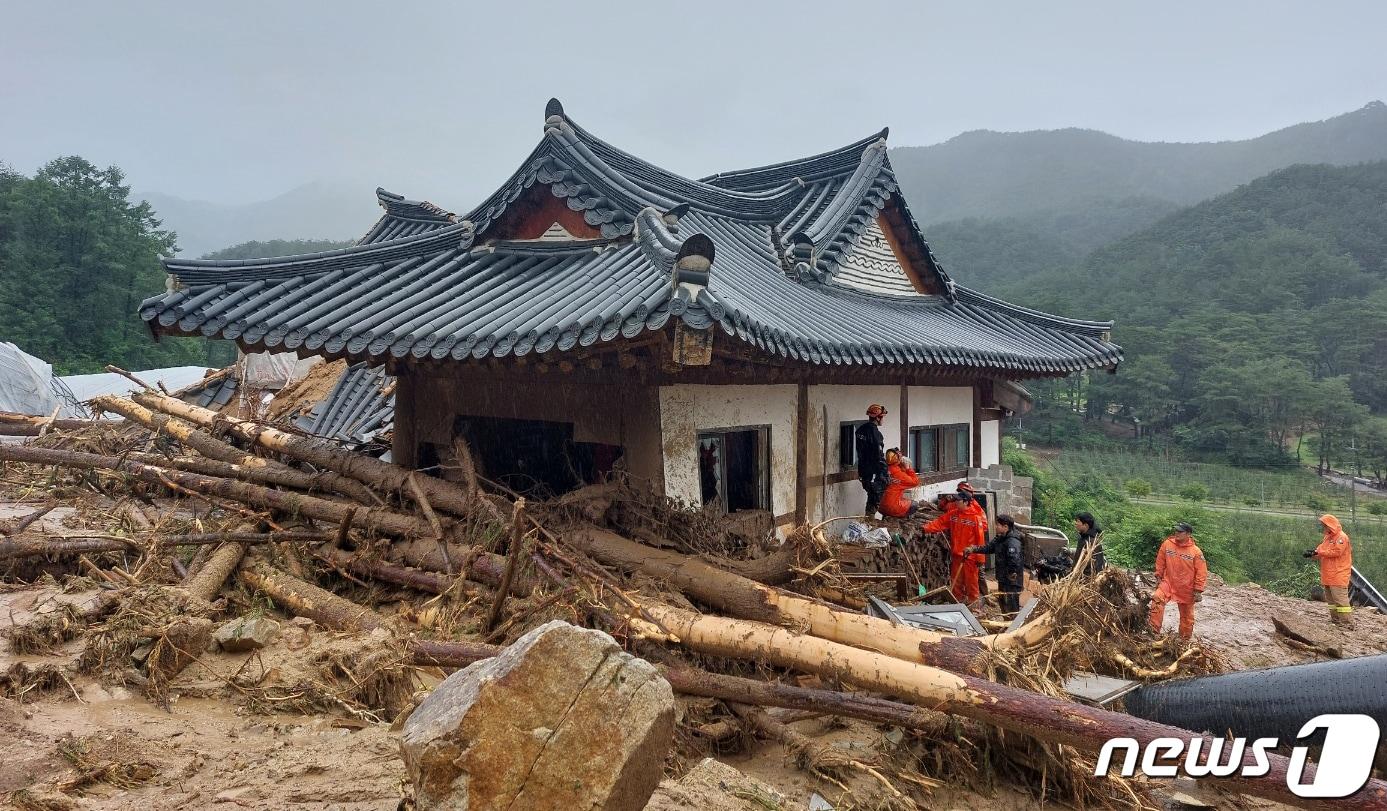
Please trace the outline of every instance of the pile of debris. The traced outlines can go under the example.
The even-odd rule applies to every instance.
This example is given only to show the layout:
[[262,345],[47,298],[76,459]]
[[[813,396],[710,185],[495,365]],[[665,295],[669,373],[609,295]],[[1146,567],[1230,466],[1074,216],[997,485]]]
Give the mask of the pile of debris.
[[[9,583],[42,581],[91,596],[8,629],[11,650],[35,652],[81,640],[83,649],[71,668],[17,664],[0,676],[0,696],[68,691],[77,672],[134,688],[165,705],[176,695],[179,675],[211,649],[252,652],[279,631],[284,613],[351,636],[314,648],[307,666],[292,674],[248,666],[221,676],[225,696],[253,711],[331,712],[365,724],[397,722],[419,807],[440,807],[459,784],[457,770],[494,776],[487,790],[515,801],[566,775],[596,791],[593,807],[642,807],[663,770],[677,774],[751,736],[778,740],[802,768],[838,788],[837,807],[916,808],[943,784],[1024,786],[1038,800],[1125,807],[1157,805],[1144,781],[1093,776],[1096,753],[1110,737],[1191,737],[1191,733],[1069,700],[1062,685],[1079,670],[1148,680],[1219,669],[1217,660],[1198,649],[1151,637],[1143,624],[1137,587],[1121,572],[1051,583],[1020,627],[967,638],[863,612],[879,600],[880,578],[854,578],[842,562],[862,554],[830,540],[821,527],[803,527],[780,544],[740,534],[720,520],[615,481],[534,503],[478,476],[462,444],[447,478],[423,475],[276,424],[237,419],[151,389],[128,398],[98,397],[91,406],[123,421],[46,423],[31,443],[0,445],[4,482],[13,500],[42,494],[49,504],[0,528],[0,564]],[[844,751],[793,728],[793,712],[861,720],[887,729],[875,752]],[[458,742],[503,735],[495,726],[532,711],[547,696],[583,717],[558,728],[536,719],[531,738],[481,752]],[[1290,801],[1284,758],[1273,758],[1268,776],[1224,780],[1235,791]],[[571,731],[604,738],[602,757],[551,758],[548,744]],[[905,551],[924,586],[940,575],[922,562],[942,540],[926,537]],[[74,509],[59,532],[40,519],[60,502]],[[431,701],[416,693],[463,667],[439,688],[452,697]],[[594,682],[611,688],[585,705],[574,702]],[[520,684],[524,702],[494,685]],[[575,763],[607,772],[572,776]],[[678,695],[677,712],[661,695]]]

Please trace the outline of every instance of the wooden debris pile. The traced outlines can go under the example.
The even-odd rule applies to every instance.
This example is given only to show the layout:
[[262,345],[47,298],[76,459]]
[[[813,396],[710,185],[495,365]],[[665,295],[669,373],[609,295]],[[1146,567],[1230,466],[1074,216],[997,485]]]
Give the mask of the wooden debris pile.
[[[1057,686],[1078,665],[1159,677],[1180,671],[1182,653],[1111,627],[1118,586],[1065,580],[1050,589],[1034,619],[1017,630],[968,639],[944,635],[865,615],[860,584],[844,577],[832,544],[815,528],[802,528],[777,547],[727,531],[714,520],[615,482],[534,504],[478,477],[461,446],[445,479],[414,472],[266,423],[234,419],[152,390],[129,398],[99,397],[93,407],[125,418],[122,423],[46,425],[34,442],[0,445],[3,477],[13,497],[58,495],[81,516],[110,518],[104,529],[51,529],[51,522],[21,520],[0,528],[0,563],[10,580],[57,576],[102,592],[86,605],[11,631],[12,644],[37,649],[84,637],[83,667],[140,687],[155,701],[167,701],[180,673],[200,660],[216,622],[258,612],[285,613],[352,636],[354,643],[323,651],[293,685],[268,687],[251,662],[224,681],[227,694],[261,708],[340,711],[364,722],[389,721],[404,714],[428,675],[488,658],[527,631],[553,619],[608,632],[630,652],[658,666],[677,694],[691,702],[678,738],[690,763],[738,736],[780,740],[804,768],[833,781],[859,807],[924,808],[941,781],[964,780],[981,787],[1011,778],[1044,799],[1119,807],[1154,806],[1142,782],[1092,776],[1094,756],[1109,737],[1191,737],[1191,733],[1069,701]],[[766,708],[867,721],[894,732],[895,745],[878,756],[846,755],[807,738]],[[1273,759],[1268,776],[1225,780],[1230,789],[1286,801],[1285,759]],[[64,689],[63,674],[20,675],[50,689]],[[1096,653],[1110,648],[1135,666]]]

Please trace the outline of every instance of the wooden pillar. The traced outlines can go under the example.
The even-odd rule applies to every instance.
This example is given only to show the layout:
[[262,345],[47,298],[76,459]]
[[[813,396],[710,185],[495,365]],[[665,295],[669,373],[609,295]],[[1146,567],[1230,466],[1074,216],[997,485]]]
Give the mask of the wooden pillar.
[[[903,383],[900,387],[899,419],[900,423],[899,436],[899,447],[902,455],[909,456],[909,386]],[[920,460],[914,460],[918,467]]]
[[981,425],[982,417],[982,395],[981,384],[976,382],[973,386],[973,414],[972,419],[971,466],[975,468],[981,468],[982,451],[981,447],[982,437]]
[[800,382],[797,388],[796,450],[796,497],[795,522],[799,527],[808,523],[808,437],[809,422],[808,383]]
[[396,373],[395,404],[391,458],[395,465],[411,469],[418,468],[418,456],[417,407],[420,377],[402,366]]

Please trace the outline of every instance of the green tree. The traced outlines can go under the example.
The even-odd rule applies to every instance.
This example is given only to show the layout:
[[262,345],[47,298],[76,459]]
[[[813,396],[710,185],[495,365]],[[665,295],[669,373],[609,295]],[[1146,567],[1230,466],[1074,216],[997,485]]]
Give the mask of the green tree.
[[50,162],[29,179],[7,171],[0,181],[0,316],[6,325],[6,337],[29,352],[51,361],[59,373],[97,371],[110,362],[133,369],[197,363],[204,354],[202,341],[181,338],[154,343],[136,311],[141,299],[164,289],[165,277],[157,260],[176,251],[176,235],[164,229],[147,202],[131,203],[122,172],[116,166],[101,170],[80,157],[63,157]]

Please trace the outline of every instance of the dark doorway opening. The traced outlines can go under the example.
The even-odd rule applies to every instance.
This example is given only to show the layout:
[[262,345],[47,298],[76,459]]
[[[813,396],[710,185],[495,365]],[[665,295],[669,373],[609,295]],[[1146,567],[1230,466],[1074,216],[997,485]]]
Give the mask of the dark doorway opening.
[[724,512],[730,513],[746,510],[768,510],[770,506],[769,444],[769,427],[702,432],[698,436],[701,496],[704,505],[715,505]]
[[588,484],[603,482],[623,454],[622,446],[599,443],[578,442],[573,439],[573,423],[500,418],[459,416],[454,421],[454,434],[467,443],[479,474],[525,494],[536,496],[558,495]]

